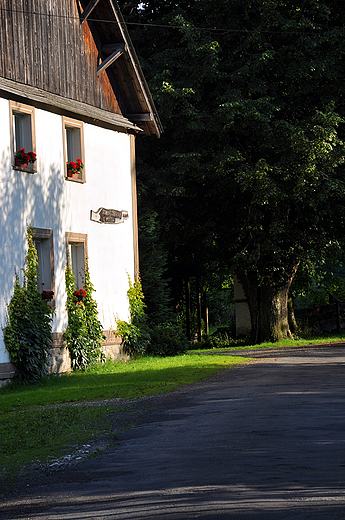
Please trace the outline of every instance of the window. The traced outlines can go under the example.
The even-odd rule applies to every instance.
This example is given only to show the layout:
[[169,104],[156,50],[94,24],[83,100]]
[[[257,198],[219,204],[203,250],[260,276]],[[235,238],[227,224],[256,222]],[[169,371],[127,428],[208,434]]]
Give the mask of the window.
[[72,268],[76,284],[78,289],[83,288],[83,275],[85,267],[85,258],[84,243],[75,243],[71,242],[69,245],[70,251],[69,250]]
[[[65,163],[69,163],[71,161],[75,162],[79,159],[81,159],[82,163],[85,164],[84,157],[84,146],[83,123],[79,121],[69,118],[63,117],[64,145]],[[81,173],[80,173],[78,178],[74,179],[67,177],[67,168],[64,176],[70,180],[75,180],[81,182],[85,182],[85,167]]]
[[[53,236],[53,231],[48,229],[33,228],[34,233],[33,237],[38,257],[38,272],[39,276],[38,283],[38,288],[39,292],[48,291],[55,291],[54,268]],[[53,297],[53,304],[55,300]]]
[[87,256],[87,234],[79,234],[68,232],[66,235],[67,247],[67,251],[68,259],[73,271],[76,284],[78,289],[83,288],[84,284],[84,277],[85,263]]
[[32,152],[36,153],[35,136],[35,116],[34,107],[11,101],[10,102],[11,131],[12,147],[12,157],[14,168],[19,170],[26,171],[37,172],[36,168],[37,162],[33,163],[29,163],[27,168],[23,168],[19,166],[15,166],[15,157],[18,151],[24,148],[27,153]]

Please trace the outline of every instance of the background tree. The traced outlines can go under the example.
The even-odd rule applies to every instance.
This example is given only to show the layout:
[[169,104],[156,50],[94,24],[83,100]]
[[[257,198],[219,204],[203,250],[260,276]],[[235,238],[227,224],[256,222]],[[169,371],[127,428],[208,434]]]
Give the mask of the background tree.
[[152,207],[158,212],[170,266],[177,276],[206,276],[215,263],[235,270],[247,294],[252,324],[252,341],[276,340],[289,334],[287,303],[289,288],[299,265],[313,254],[324,255],[331,243],[342,240],[344,228],[344,168],[345,148],[343,143],[344,13],[339,2],[308,0],[292,2],[273,0],[219,0],[200,0],[196,2],[145,2],[140,10],[127,11],[128,19],[155,25],[136,26],[133,36],[161,117],[165,131],[159,142],[139,141],[140,154],[139,176],[147,187]]
[[153,210],[145,209],[141,206],[139,225],[139,254],[141,270],[141,279],[144,296],[145,294],[146,313],[148,320],[148,324],[151,326],[166,322],[173,322],[175,319],[171,297],[171,291],[167,277],[167,253],[160,238],[160,225],[157,213]]

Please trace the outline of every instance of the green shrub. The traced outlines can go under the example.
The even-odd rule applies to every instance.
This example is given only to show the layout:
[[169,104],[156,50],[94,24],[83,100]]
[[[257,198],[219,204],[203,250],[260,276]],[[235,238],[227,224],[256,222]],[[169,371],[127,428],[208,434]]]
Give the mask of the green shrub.
[[88,264],[86,263],[84,274],[84,295],[79,301],[76,294],[82,292],[77,290],[75,280],[72,268],[67,264],[65,272],[65,278],[67,294],[67,300],[66,304],[68,316],[68,326],[64,334],[69,350],[71,358],[71,364],[73,371],[78,369],[85,370],[92,363],[98,361],[104,361],[104,356],[101,350],[103,338],[102,325],[98,319],[97,303],[92,297],[92,293],[94,289],[90,279]]
[[189,345],[184,332],[181,326],[177,324],[166,323],[155,326],[151,331],[151,340],[146,352],[148,355],[165,357],[166,356],[174,356],[183,353],[187,350]]
[[213,349],[214,348],[222,348],[236,344],[236,339],[234,339],[234,331],[232,327],[219,327],[214,333],[209,336],[209,341]]
[[129,302],[130,322],[117,319],[116,321],[117,329],[114,334],[122,338],[121,344],[125,353],[133,357],[145,354],[150,341],[150,332],[146,323],[146,319],[144,298],[141,281],[140,279],[132,283],[129,275],[128,274],[129,287],[127,294]]
[[232,327],[218,327],[216,331],[208,335],[204,335],[201,342],[196,343],[191,347],[193,350],[198,349],[217,349],[238,346],[240,346],[246,343],[246,338],[239,339],[234,337],[234,332]]
[[130,322],[119,320],[116,321],[117,327],[116,335],[122,337],[122,345],[125,352],[133,357],[144,354],[163,357],[176,355],[185,352],[188,347],[188,342],[181,326],[176,324],[166,323],[157,325],[151,328],[147,327],[144,298],[140,279],[132,283],[129,276],[129,289],[127,293],[129,301],[130,317]]
[[21,286],[18,274],[15,272],[14,292],[10,302],[7,307],[7,316],[6,325],[3,330],[5,346],[10,355],[10,359],[17,369],[16,376],[27,382],[39,379],[48,373],[49,361],[49,351],[52,345],[51,328],[51,323],[54,313],[52,309],[43,299],[37,288],[38,275],[37,271],[38,263],[37,253],[33,240],[33,230],[29,227],[27,231],[27,237],[28,249],[25,260],[23,287]]
[[122,345],[124,352],[132,357],[139,355],[143,355],[146,353],[150,340],[150,333],[147,327],[144,328],[125,321],[119,320],[117,323],[117,328],[116,335],[122,338],[121,346]]

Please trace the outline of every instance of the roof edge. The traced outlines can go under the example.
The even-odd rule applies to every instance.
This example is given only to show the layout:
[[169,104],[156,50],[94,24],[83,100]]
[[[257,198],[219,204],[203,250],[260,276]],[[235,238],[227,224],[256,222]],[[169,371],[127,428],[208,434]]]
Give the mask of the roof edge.
[[127,26],[116,0],[107,0],[112,8],[115,17],[124,42],[127,47],[127,53],[141,89],[150,114],[151,114],[151,120],[155,128],[158,139],[163,131],[163,127],[159,117],[149,88],[140,65],[140,63],[135,50],[128,31]]
[[4,78],[0,77],[0,90],[4,91],[15,96],[31,100],[37,103],[48,106],[56,107],[74,114],[105,123],[114,127],[128,130],[134,132],[142,132],[144,131],[132,122],[121,115],[95,107],[85,103],[60,96],[32,86]]

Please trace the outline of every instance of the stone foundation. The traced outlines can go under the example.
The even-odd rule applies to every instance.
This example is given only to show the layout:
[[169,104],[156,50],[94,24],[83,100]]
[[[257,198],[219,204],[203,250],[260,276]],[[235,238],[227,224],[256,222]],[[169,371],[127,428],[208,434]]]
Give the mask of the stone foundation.
[[14,365],[10,363],[0,363],[0,387],[7,383],[10,379],[14,377],[15,371],[16,370]]
[[[71,372],[71,361],[69,352],[67,347],[63,340],[63,333],[52,333],[53,347],[50,352],[49,367],[49,374],[61,374]],[[102,351],[107,359],[118,360],[123,359],[128,360],[129,356],[124,353],[121,344],[121,338],[116,337],[112,331],[103,331],[103,333],[106,338],[103,342],[102,347]],[[0,387],[15,376],[15,366],[10,363],[0,363]]]
[[102,344],[102,349],[104,354],[107,359],[118,360],[116,359],[129,360],[129,355],[125,354],[121,345],[121,338],[115,336],[114,331],[103,331],[103,333],[106,337]]

